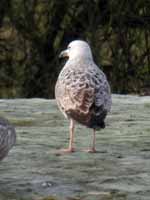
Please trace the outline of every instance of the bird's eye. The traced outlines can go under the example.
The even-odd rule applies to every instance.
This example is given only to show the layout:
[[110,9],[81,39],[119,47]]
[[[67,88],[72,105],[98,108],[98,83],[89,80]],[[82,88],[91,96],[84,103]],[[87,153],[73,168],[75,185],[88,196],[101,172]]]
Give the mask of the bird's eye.
[[68,46],[67,49],[70,49],[72,47]]

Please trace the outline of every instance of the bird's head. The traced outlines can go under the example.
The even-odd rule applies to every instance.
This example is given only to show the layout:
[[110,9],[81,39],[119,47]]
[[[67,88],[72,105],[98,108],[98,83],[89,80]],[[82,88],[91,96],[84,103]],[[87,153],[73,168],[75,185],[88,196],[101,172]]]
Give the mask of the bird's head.
[[92,59],[92,55],[91,50],[87,42],[80,40],[74,40],[76,41],[72,41],[71,44],[70,42],[66,50],[62,51],[59,56],[59,58],[65,58],[65,57],[69,58],[69,60],[75,59],[77,58],[88,59]]

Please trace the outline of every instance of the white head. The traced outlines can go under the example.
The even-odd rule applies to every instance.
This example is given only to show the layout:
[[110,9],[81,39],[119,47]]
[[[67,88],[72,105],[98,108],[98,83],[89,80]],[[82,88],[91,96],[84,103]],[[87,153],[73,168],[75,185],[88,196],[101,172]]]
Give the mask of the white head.
[[68,57],[69,59],[70,60],[79,58],[86,59],[93,59],[92,56],[91,50],[87,42],[80,40],[74,40],[76,41],[72,41],[71,44],[70,42],[66,50],[62,51],[59,56],[60,58],[63,57]]

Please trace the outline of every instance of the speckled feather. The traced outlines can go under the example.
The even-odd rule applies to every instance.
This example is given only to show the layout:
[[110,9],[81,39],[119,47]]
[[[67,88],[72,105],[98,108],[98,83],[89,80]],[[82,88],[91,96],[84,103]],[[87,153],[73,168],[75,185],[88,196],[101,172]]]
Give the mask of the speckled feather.
[[104,120],[111,107],[111,101],[110,88],[105,75],[97,66],[92,59],[82,59],[78,59],[68,60],[61,72],[58,78],[55,89],[55,94],[58,105],[60,109],[66,117],[71,118],[80,123],[90,128],[104,128]]
[[14,127],[11,125],[10,124],[6,119],[2,118],[0,118],[0,160],[1,160],[7,155],[9,151],[15,143],[16,141],[16,135]]

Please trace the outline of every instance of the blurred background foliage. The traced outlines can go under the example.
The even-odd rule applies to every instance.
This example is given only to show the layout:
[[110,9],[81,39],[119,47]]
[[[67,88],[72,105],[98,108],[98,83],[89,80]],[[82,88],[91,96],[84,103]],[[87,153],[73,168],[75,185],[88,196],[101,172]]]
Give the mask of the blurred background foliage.
[[150,94],[150,0],[139,0],[133,1],[121,0],[62,0],[1,0],[0,3],[0,98],[27,97],[25,98],[34,97],[54,98],[54,88],[57,77],[62,67],[58,59],[58,55],[62,49],[66,47],[69,42],[75,39],[82,39],[88,41],[92,48],[94,56],[96,62],[107,75],[111,85],[112,91],[115,93],[127,94],[127,93]]

